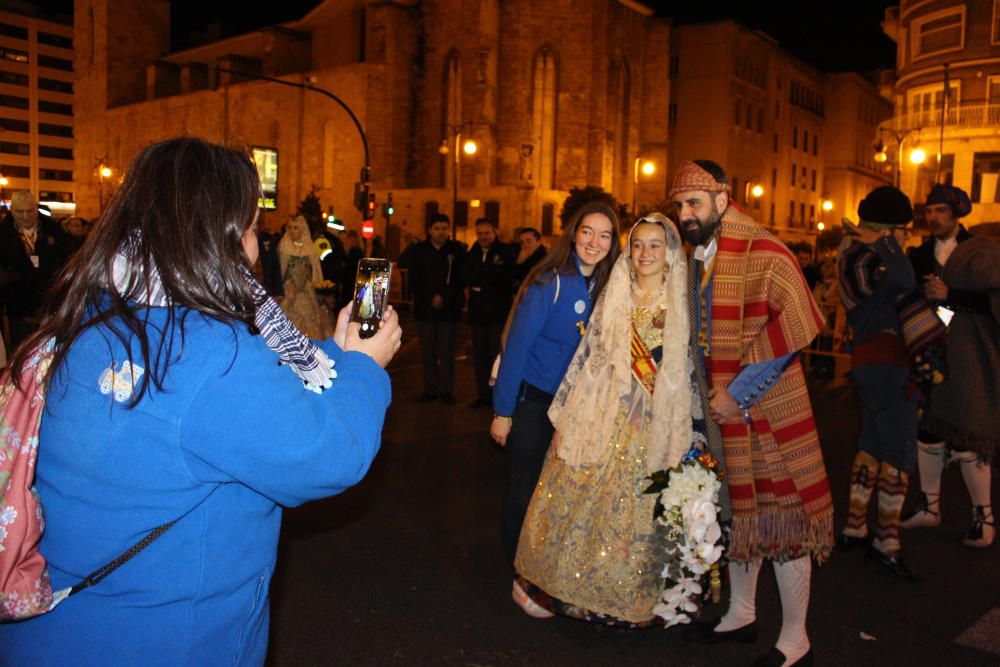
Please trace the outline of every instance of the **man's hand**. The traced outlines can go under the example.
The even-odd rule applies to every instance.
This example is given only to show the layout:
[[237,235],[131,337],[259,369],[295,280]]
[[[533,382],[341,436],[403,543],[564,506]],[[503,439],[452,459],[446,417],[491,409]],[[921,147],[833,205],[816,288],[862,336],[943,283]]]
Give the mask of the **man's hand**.
[[507,438],[512,428],[512,420],[508,417],[495,416],[492,421],[490,429],[490,436],[501,446],[505,446]]
[[398,322],[398,317],[395,311],[391,306],[387,306],[379,329],[372,337],[364,339],[360,338],[360,324],[356,322],[349,323],[346,332],[344,350],[361,352],[369,356],[380,366],[385,368],[400,347],[402,331]]
[[730,393],[724,388],[714,388],[709,391],[711,418],[719,424],[730,423],[738,421],[742,421],[742,410]]
[[932,274],[925,276],[923,289],[925,297],[930,301],[943,301],[947,300],[948,294],[948,287],[940,278]]
[[431,305],[434,309],[438,310],[442,310],[444,307],[444,300],[443,296],[439,294],[435,294],[432,299]]

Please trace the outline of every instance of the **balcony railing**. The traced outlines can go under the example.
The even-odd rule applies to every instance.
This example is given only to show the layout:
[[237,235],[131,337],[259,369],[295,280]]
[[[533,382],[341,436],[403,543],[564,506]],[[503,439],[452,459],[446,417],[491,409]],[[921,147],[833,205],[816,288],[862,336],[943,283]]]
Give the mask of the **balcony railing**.
[[[946,127],[961,129],[994,128],[1000,131],[1000,104],[976,103],[978,104],[961,104],[950,107],[945,114],[944,123]],[[904,131],[925,128],[940,127],[942,114],[941,109],[930,109],[914,110],[897,116],[886,122],[885,126],[895,130]]]

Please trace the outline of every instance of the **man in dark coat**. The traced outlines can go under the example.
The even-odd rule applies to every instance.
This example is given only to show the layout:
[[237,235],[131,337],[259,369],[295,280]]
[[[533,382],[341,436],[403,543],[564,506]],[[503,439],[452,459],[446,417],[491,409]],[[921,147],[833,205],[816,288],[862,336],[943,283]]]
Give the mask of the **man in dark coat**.
[[10,327],[10,348],[15,348],[37,328],[39,311],[45,291],[49,288],[67,260],[69,252],[69,242],[60,225],[49,217],[41,217],[36,199],[29,191],[18,191],[12,196],[11,210],[0,224],[0,262],[7,284],[1,288]]
[[958,220],[971,212],[971,201],[964,191],[956,187],[940,184],[934,186],[927,199],[926,210],[932,237],[910,253],[910,259],[928,300],[945,308],[953,314],[947,340],[947,369],[944,382],[932,389],[929,406],[925,411],[919,435],[918,456],[921,490],[917,506],[906,517],[902,525],[906,528],[937,526],[941,521],[940,489],[943,470],[948,460],[958,460],[972,503],[972,524],[964,540],[966,547],[987,548],[995,538],[995,522],[991,504],[991,459],[1000,441],[1000,392],[996,382],[1000,366],[1000,244],[968,232]]
[[466,252],[463,244],[450,239],[451,225],[448,215],[434,214],[427,223],[427,240],[409,246],[399,259],[399,266],[408,270],[408,281],[414,300],[414,316],[418,325],[424,373],[424,390],[418,401],[441,400],[448,403],[454,403],[454,362],[458,323],[464,303],[464,275]]
[[542,237],[540,232],[532,227],[524,227],[518,232],[517,238],[520,245],[518,254],[515,261],[515,292],[531,270],[547,254],[547,249],[541,242]]
[[466,269],[467,283],[469,287],[469,303],[468,320],[472,330],[477,392],[477,399],[471,403],[472,407],[492,407],[492,393],[489,381],[492,365],[500,349],[501,334],[512,304],[514,273],[516,267],[513,249],[498,239],[495,222],[488,218],[479,218],[475,224],[477,240],[468,250]]
[[[911,359],[905,344],[897,303],[917,288],[914,272],[902,249],[913,213],[909,199],[899,189],[882,185],[868,194],[858,207],[859,223],[847,229],[852,238],[840,257],[840,291],[852,332],[852,374],[862,405],[862,426],[858,451],[852,463],[849,514],[838,543],[841,550],[869,544],[868,556],[898,576],[913,579],[914,574],[903,555],[899,538],[900,516],[910,477],[915,466],[917,444],[917,404],[909,389]],[[870,534],[867,517],[870,499],[877,488],[878,520],[874,540]]]

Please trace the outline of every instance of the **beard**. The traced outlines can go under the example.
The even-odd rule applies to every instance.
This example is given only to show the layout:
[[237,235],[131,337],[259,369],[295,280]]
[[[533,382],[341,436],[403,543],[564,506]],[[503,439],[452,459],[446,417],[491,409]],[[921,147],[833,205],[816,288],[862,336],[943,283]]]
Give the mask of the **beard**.
[[695,217],[679,221],[679,226],[681,234],[685,241],[694,246],[699,246],[703,245],[709,241],[715,233],[721,223],[721,216],[718,211],[713,202],[712,210],[707,220],[703,221]]

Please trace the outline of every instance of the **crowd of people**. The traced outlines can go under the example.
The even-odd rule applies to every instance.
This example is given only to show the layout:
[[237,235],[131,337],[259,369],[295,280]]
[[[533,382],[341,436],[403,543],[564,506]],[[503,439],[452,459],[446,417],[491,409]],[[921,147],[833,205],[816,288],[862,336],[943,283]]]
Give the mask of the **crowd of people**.
[[[606,200],[580,203],[548,250],[532,226],[516,231],[517,246],[500,240],[496,220],[479,218],[471,247],[455,241],[449,217],[436,213],[426,222],[427,239],[406,247],[398,262],[407,272],[424,367],[421,400],[454,403],[456,343],[463,315],[471,329],[476,395],[470,407],[494,410],[488,433],[504,449],[508,474],[499,530],[512,571],[512,599],[532,618],[563,616],[626,628],[669,625],[663,584],[687,557],[661,517],[662,498],[644,487],[689,465],[704,466],[718,483],[703,518],[711,559],[705,577],[728,576],[729,601],[721,618],[692,620],[682,637],[701,644],[757,641],[757,581],[766,564],[774,570],[782,628],[758,666],[811,665],[813,654],[807,630],[812,570],[836,549],[859,548],[896,576],[915,577],[901,549],[900,530],[940,524],[940,482],[946,463],[957,460],[973,505],[965,546],[985,549],[995,540],[989,468],[1000,432],[1000,243],[971,234],[958,221],[972,209],[967,193],[949,185],[936,185],[925,202],[932,238],[905,253],[914,209],[903,192],[886,185],[865,197],[836,254],[817,261],[812,245],[786,245],[733,203],[727,171],[714,161],[681,162],[669,190],[670,210],[626,222]],[[400,346],[402,330],[390,305],[376,335],[362,339],[343,304],[351,295],[316,295],[328,281],[350,285],[363,251],[357,233],[327,239],[323,257],[304,217],[291,218],[280,236],[260,232],[259,179],[247,154],[191,138],[178,138],[140,150],[102,218],[75,249],[59,225],[39,218],[32,196],[18,192],[0,229],[0,274],[14,352],[0,406],[3,432],[39,447],[33,488],[20,514],[40,498],[46,515],[38,550],[47,562],[26,593],[0,589],[3,617],[28,619],[0,626],[0,654],[17,665],[70,664],[79,655],[99,656],[106,665],[176,655],[193,664],[263,664],[268,632],[267,590],[274,570],[281,509],[339,492],[361,480],[377,451],[392,389],[385,368]],[[835,536],[832,496],[806,382],[805,353],[835,338],[844,340],[861,406],[861,434],[850,477],[848,516]],[[17,513],[3,511],[0,539],[24,534]],[[902,512],[911,476],[921,479],[917,505]],[[282,404],[283,419],[259,419],[259,405]],[[211,212],[180,204],[204,199],[218,203]],[[17,393],[28,397],[37,420],[27,420]],[[869,528],[869,502],[878,493],[875,530]],[[699,587],[683,594],[685,610],[697,602]],[[0,549],[2,576],[16,550]],[[7,435],[0,464],[16,457]]]

